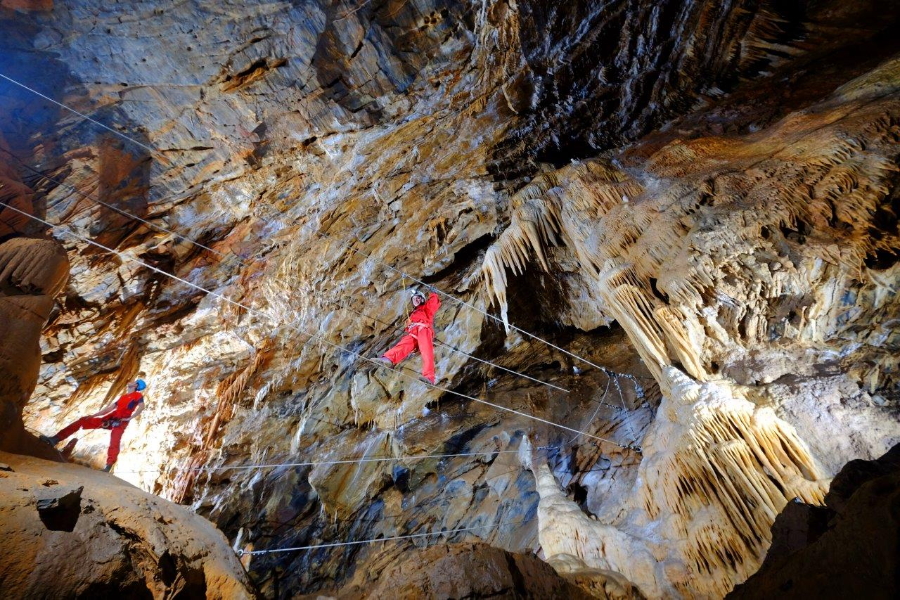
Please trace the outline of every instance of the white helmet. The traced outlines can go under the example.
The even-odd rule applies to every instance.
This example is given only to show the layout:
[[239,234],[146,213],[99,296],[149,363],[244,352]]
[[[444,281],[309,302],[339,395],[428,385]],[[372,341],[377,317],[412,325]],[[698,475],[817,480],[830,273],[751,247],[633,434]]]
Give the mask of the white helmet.
[[426,298],[424,293],[416,289],[415,289],[411,291],[410,297],[410,301],[411,301],[417,296],[422,297],[420,298],[424,301]]

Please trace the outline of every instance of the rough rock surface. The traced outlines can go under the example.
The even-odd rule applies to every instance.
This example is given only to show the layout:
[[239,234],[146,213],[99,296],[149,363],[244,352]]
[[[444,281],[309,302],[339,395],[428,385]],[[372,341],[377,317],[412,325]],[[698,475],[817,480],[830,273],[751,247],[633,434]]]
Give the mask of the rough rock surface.
[[251,598],[255,596],[245,573],[221,533],[211,523],[187,510],[105,474],[73,465],[55,463],[19,455],[0,453],[0,459],[9,467],[0,473],[0,588],[6,598],[58,597],[79,598]]
[[[21,206],[121,254],[109,254],[54,228],[70,255],[72,277],[42,342],[44,365],[25,421],[46,432],[116,396],[137,371],[148,374],[148,410],[129,428],[117,472],[144,489],[187,504],[214,521],[239,548],[262,549],[486,526],[477,536],[508,551],[535,551],[540,546],[538,481],[512,455],[530,429],[542,439],[543,480],[558,487],[565,509],[596,521],[672,566],[637,582],[689,596],[692,574],[706,595],[721,595],[762,560],[769,523],[796,486],[806,486],[809,498],[850,459],[878,457],[900,438],[898,420],[898,96],[897,3],[817,1],[532,2],[412,0],[115,4],[87,0],[76,3],[1,3],[0,46],[12,75],[135,140],[126,140],[4,81],[0,176]],[[608,439],[602,442],[434,390],[414,381],[416,357],[403,375],[370,368],[358,355],[376,356],[396,337],[411,280],[384,265],[400,269],[602,366],[635,375],[644,391],[448,300],[438,316],[438,371],[448,388]],[[355,567],[385,557],[378,545],[245,557],[251,575],[269,597],[288,597],[354,578]],[[557,555],[593,551],[598,565],[625,564],[594,538]],[[4,209],[1,230],[39,235],[46,228]],[[75,448],[81,462],[103,456],[104,436],[86,433]],[[766,506],[755,522],[729,525],[734,506]],[[673,368],[683,372],[687,394],[660,400]],[[486,359],[571,391],[564,393],[477,361]],[[703,489],[683,489],[678,474],[702,474]],[[409,459],[410,454],[467,453],[447,459]],[[366,457],[393,461],[304,465]],[[252,310],[206,294],[192,285],[211,290]]]
[[900,592],[900,458],[900,446],[896,446],[876,461],[851,461],[836,475],[826,499],[826,508],[818,508],[793,502],[778,518],[773,527],[773,546],[760,570],[727,596],[736,599],[833,597],[896,598]]
[[406,553],[389,563],[361,569],[354,580],[332,595],[339,600],[364,597],[408,599],[423,598],[445,599],[458,598],[568,598],[572,600],[595,598],[609,598],[604,593],[592,594],[556,573],[554,569],[533,555],[511,553],[498,548],[476,543],[464,543],[420,549]]
[[42,356],[40,345],[41,332],[54,308],[54,299],[67,282],[69,265],[64,249],[54,240],[15,238],[0,243],[0,428],[0,450],[37,449],[33,439],[24,428],[22,412],[37,384]]

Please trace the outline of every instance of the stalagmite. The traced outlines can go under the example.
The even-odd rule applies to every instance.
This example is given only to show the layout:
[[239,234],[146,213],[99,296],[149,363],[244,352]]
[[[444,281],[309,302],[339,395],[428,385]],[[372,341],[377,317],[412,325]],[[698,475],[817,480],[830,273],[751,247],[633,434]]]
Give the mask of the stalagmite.
[[654,598],[664,597],[673,591],[664,572],[665,568],[653,552],[653,543],[627,534],[613,526],[593,520],[562,492],[547,465],[534,462],[530,441],[525,437],[520,448],[519,455],[524,467],[532,470],[540,500],[538,507],[539,540],[546,559],[551,562],[555,561],[565,564],[572,561],[569,557],[577,559],[576,566],[582,564],[588,567],[617,572],[638,586],[644,595]]

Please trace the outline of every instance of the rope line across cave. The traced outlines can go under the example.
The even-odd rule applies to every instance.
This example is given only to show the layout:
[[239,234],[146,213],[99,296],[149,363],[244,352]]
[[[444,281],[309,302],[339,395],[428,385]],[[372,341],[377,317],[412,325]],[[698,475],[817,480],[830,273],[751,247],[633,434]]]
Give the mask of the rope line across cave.
[[[356,459],[345,459],[326,461],[314,461],[258,464],[252,465],[224,465],[216,467],[200,467],[184,469],[174,467],[171,471],[192,472],[207,472],[223,470],[260,469],[270,468],[352,464],[382,462],[423,460],[434,458],[442,459],[447,458],[481,456],[503,454],[517,454],[519,450],[486,450],[479,452],[442,454],[404,455],[389,457],[367,457]],[[117,474],[159,473],[159,470],[143,470],[121,471],[116,470]],[[539,450],[557,448],[556,446],[541,446],[534,449]]]
[[433,532],[364,540],[356,541],[340,542],[303,546],[271,549],[246,551],[239,549],[235,551],[239,556],[250,555],[259,555],[275,553],[308,550],[313,549],[367,544],[377,542],[383,542],[450,534],[494,528],[500,526],[500,524],[488,525]]
[[[633,375],[615,372],[561,347],[539,336],[512,324],[506,322],[469,302],[434,287],[400,269],[379,260],[370,254],[349,246],[351,251],[371,259],[398,274],[434,291],[444,297],[452,300],[475,311],[492,320],[546,345],[568,356],[600,370],[609,376],[623,377],[632,381],[639,399],[643,399],[643,389]],[[0,77],[46,100],[71,112],[126,140],[130,141],[158,157],[166,164],[170,164],[168,160],[161,152],[78,111],[43,94],[20,82],[0,72]],[[208,247],[186,236],[164,230],[209,251]],[[121,214],[125,214],[137,220],[144,222],[144,220],[121,209],[115,209]],[[320,230],[313,230],[314,233],[328,239],[333,237]],[[271,225],[272,221],[258,217],[264,223]],[[40,175],[52,181],[49,177],[41,173]],[[278,225],[285,226],[281,221],[277,221]],[[312,222],[299,227],[308,227]],[[491,363],[494,367],[503,368]],[[212,250],[217,254],[223,254]],[[555,386],[542,382],[546,385]]]
[[[302,328],[290,324],[287,326],[310,338],[306,343],[312,339],[317,339],[326,345],[349,354],[357,359],[361,359],[411,380],[418,381],[429,388],[485,405],[500,411],[516,414],[525,418],[568,431],[599,441],[608,443],[624,449],[636,450],[637,446],[621,444],[615,441],[514,409],[506,407],[438,385],[420,381],[407,373],[388,366],[375,359],[369,358],[342,345],[329,341],[320,334],[307,331]],[[255,309],[243,303],[174,275],[127,254],[109,247],[76,233],[69,229],[63,229],[64,232],[93,246],[117,255],[121,258],[141,265],[151,270],[246,311],[250,314],[267,319],[279,325],[279,319],[261,310]],[[7,208],[52,228],[60,228],[65,226],[59,224],[55,224],[4,203],[0,203]]]
[[[49,176],[27,164],[8,150],[0,148],[0,150],[14,159],[22,166],[37,176],[60,186],[68,188],[83,198],[110,209],[122,215],[133,219],[158,231],[169,234],[183,241],[188,242],[200,248],[211,252],[225,259],[233,257],[242,265],[246,267],[251,266],[232,253],[231,255],[216,250],[189,237],[167,228],[155,224],[149,221],[103,201],[92,197],[74,186]],[[507,368],[482,358],[476,357],[454,346],[436,338],[436,342],[475,361],[480,362],[529,380],[566,393],[571,391],[556,385]],[[379,322],[385,324],[384,322],[367,315],[360,313],[342,305],[342,309]]]

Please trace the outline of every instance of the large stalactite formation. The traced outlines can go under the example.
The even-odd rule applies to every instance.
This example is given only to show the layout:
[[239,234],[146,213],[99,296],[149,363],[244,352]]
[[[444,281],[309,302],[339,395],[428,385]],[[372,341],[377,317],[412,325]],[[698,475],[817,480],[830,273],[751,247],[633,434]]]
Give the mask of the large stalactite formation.
[[[821,505],[830,480],[849,459],[875,459],[900,440],[898,212],[900,208],[900,10],[890,1],[648,0],[383,0],[124,3],[0,1],[0,449],[60,459],[28,432],[49,432],[117,397],[138,373],[149,382],[146,411],[126,431],[115,475],[130,482],[132,536],[121,538],[142,566],[121,587],[162,596],[200,589],[283,598],[322,592],[353,598],[365,590],[511,596],[526,587],[602,597],[722,597],[758,570],[772,541],[771,526],[791,499]],[[371,362],[400,335],[413,279],[448,293],[434,326],[439,390],[417,381],[418,354],[394,373]],[[204,521],[149,494],[185,505],[217,526],[236,550],[249,551],[418,535],[390,542],[241,556],[249,581]],[[455,589],[430,561],[452,570],[471,563],[503,565],[500,576]],[[75,487],[79,467],[27,459],[11,467],[39,491],[42,468]],[[83,431],[65,453],[83,465],[101,466],[107,434]],[[82,527],[106,528],[104,474],[90,474],[82,484],[100,508]],[[9,478],[0,469],[0,493],[11,514],[27,514],[28,497],[2,493]],[[196,529],[215,547],[201,566],[188,540]],[[144,510],[174,521],[171,539],[156,525],[140,526]],[[63,569],[54,585],[94,591],[102,582],[65,583]],[[566,582],[522,555],[537,552]],[[107,537],[85,537],[99,553]]]

